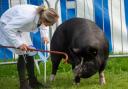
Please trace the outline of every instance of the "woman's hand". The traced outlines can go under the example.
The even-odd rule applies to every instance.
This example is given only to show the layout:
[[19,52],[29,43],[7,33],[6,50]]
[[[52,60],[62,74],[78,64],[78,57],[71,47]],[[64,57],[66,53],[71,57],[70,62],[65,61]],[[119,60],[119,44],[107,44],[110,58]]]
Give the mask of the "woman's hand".
[[43,39],[44,43],[48,44],[49,42],[49,41],[48,37],[43,37]]
[[25,44],[23,44],[18,48],[21,49],[23,51],[28,51],[29,47]]

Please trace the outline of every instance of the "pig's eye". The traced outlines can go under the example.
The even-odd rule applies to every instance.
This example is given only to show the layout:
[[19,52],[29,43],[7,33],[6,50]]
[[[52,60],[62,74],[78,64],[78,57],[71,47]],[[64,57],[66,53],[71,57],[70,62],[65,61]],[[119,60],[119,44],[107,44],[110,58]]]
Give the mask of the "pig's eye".
[[97,50],[93,48],[90,48],[88,51],[88,55],[96,56],[97,54]]
[[91,53],[95,56],[97,55],[97,52],[95,51]]

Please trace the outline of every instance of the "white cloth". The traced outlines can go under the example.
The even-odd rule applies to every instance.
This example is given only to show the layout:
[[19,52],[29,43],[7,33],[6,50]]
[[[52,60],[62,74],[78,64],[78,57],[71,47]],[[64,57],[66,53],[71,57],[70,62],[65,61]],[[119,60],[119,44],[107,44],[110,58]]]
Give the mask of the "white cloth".
[[40,26],[40,30],[41,38],[44,39],[42,38],[47,37],[49,41],[49,27],[47,27],[43,25],[44,26]]
[[[36,28],[38,23],[39,17],[39,16],[36,11],[37,7],[38,6],[30,5],[19,5],[15,6],[9,9],[1,16],[0,21],[0,45],[7,46],[11,46],[18,47],[25,43],[26,44],[29,46],[29,45],[33,45],[32,44],[30,36],[30,32],[33,32]],[[11,49],[10,49],[11,51],[20,55],[24,54],[25,52],[17,50]]]

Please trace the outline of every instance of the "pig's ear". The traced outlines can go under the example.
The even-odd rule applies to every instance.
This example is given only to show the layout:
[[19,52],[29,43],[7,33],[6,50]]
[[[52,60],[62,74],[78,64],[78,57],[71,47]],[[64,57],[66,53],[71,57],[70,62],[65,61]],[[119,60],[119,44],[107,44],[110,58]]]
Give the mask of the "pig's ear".
[[80,49],[78,48],[73,48],[72,50],[76,53],[80,52]]

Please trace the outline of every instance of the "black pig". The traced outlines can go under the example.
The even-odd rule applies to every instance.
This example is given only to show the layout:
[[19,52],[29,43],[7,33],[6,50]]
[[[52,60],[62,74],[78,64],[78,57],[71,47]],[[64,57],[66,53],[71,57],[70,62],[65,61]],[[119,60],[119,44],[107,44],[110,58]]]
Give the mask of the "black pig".
[[[68,62],[69,63],[72,65],[72,69],[74,73],[75,76],[74,81],[76,84],[80,83],[80,78],[86,78],[90,77],[96,73],[97,72],[99,72],[99,80],[100,84],[105,84],[105,79],[103,71],[104,71],[107,61],[109,53],[109,47],[108,42],[105,37],[104,34],[100,28],[93,22],[89,20],[82,18],[75,18],[68,20],[63,23],[59,26],[57,28],[52,38],[50,46],[51,48],[49,49],[53,50],[65,52],[67,53],[69,57]],[[52,71],[51,80],[54,80],[57,70],[61,60],[63,57],[62,55],[52,54],[51,55],[52,67]]]

